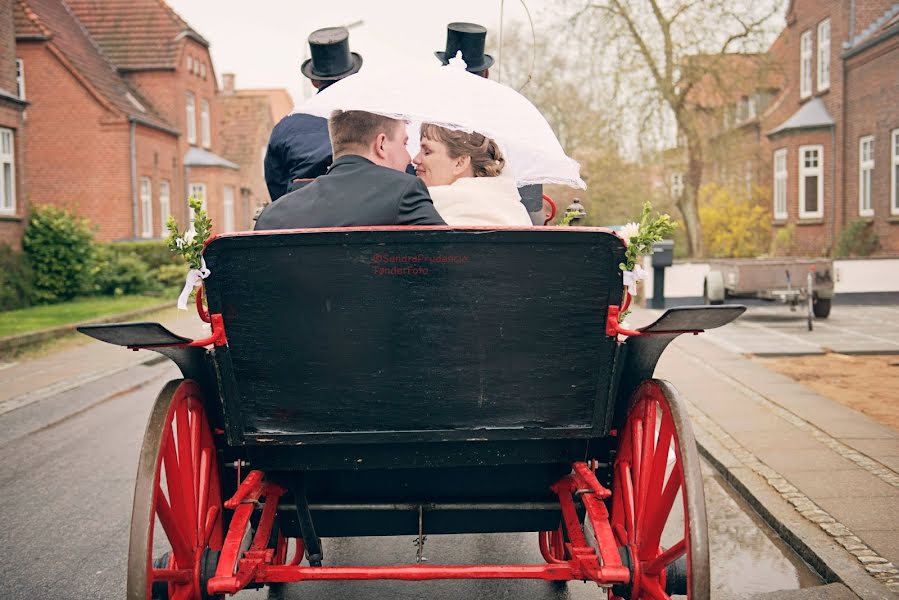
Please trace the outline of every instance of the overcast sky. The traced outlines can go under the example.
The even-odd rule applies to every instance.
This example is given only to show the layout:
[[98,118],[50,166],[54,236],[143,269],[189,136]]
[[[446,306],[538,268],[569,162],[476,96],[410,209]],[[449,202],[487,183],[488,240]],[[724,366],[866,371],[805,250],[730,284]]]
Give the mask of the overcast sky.
[[[222,73],[235,72],[237,88],[278,87],[287,89],[297,102],[302,99],[301,85],[308,85],[300,73],[300,66],[306,50],[308,35],[315,29],[364,21],[350,31],[350,48],[363,56],[364,64],[396,63],[409,65],[410,70],[422,61],[436,61],[432,52],[444,49],[447,23],[454,21],[478,22],[488,28],[488,37],[499,36],[501,0],[452,0],[448,2],[436,2],[432,0],[236,0],[167,0],[170,6],[211,43],[210,50],[220,82]],[[506,0],[504,13],[506,26],[514,20],[527,22],[521,0]],[[538,29],[541,25],[540,17],[551,0],[525,0]]]

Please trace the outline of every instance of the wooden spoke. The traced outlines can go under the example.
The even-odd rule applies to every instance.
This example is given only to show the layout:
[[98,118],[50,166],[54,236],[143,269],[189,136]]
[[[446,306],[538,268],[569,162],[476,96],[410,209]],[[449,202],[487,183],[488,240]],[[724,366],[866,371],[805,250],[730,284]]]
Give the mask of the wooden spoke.
[[[663,381],[650,380],[642,383],[635,392],[628,415],[619,430],[621,434],[613,468],[613,484],[610,521],[616,541],[626,547],[629,559],[640,566],[634,569],[630,587],[630,600],[669,600],[672,594],[686,594],[690,600],[707,600],[709,596],[709,566],[706,515],[698,455],[686,411],[673,388]],[[686,590],[665,589],[666,585],[677,586],[682,577],[667,578],[666,569],[681,569],[678,559],[683,556],[687,557]],[[663,535],[669,535],[682,517],[683,521],[683,537],[667,549],[661,546]],[[679,496],[683,506],[674,503]]]

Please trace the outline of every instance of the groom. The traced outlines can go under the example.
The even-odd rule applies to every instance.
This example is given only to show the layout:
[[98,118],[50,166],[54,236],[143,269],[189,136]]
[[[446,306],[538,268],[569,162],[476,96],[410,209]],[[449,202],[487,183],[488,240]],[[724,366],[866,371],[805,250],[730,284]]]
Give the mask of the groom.
[[403,172],[412,159],[406,148],[408,140],[405,122],[362,111],[333,111],[328,125],[334,160],[328,172],[307,185],[287,194],[268,206],[260,215],[255,230],[392,225],[446,225],[434,207],[426,187],[421,179]]

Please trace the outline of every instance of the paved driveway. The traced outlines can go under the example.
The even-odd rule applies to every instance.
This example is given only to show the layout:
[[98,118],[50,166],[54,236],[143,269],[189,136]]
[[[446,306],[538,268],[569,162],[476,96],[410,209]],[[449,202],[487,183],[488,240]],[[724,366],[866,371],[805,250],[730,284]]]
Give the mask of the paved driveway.
[[849,354],[880,353],[899,353],[899,305],[834,305],[828,319],[815,319],[813,331],[808,331],[804,313],[798,310],[792,313],[786,305],[751,306],[741,318],[725,327],[704,333],[705,338],[731,351],[766,356],[801,354],[818,354],[830,351]]

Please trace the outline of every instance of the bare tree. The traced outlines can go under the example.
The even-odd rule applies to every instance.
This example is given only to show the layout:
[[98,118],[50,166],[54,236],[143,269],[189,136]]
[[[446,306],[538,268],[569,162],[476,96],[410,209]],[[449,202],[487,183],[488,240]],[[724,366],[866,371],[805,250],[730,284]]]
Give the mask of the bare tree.
[[581,6],[570,21],[574,29],[589,32],[599,40],[604,53],[601,59],[614,66],[614,79],[621,90],[619,97],[631,111],[629,121],[640,137],[641,148],[658,146],[662,139],[671,138],[674,127],[685,152],[686,171],[683,191],[675,203],[682,215],[691,254],[698,257],[704,254],[697,199],[697,193],[703,177],[703,141],[700,111],[692,103],[694,87],[701,82],[707,86],[710,74],[720,73],[727,65],[727,56],[732,53],[760,50],[769,40],[778,22],[775,16],[782,7],[777,0],[752,1],[748,0],[603,0]]

